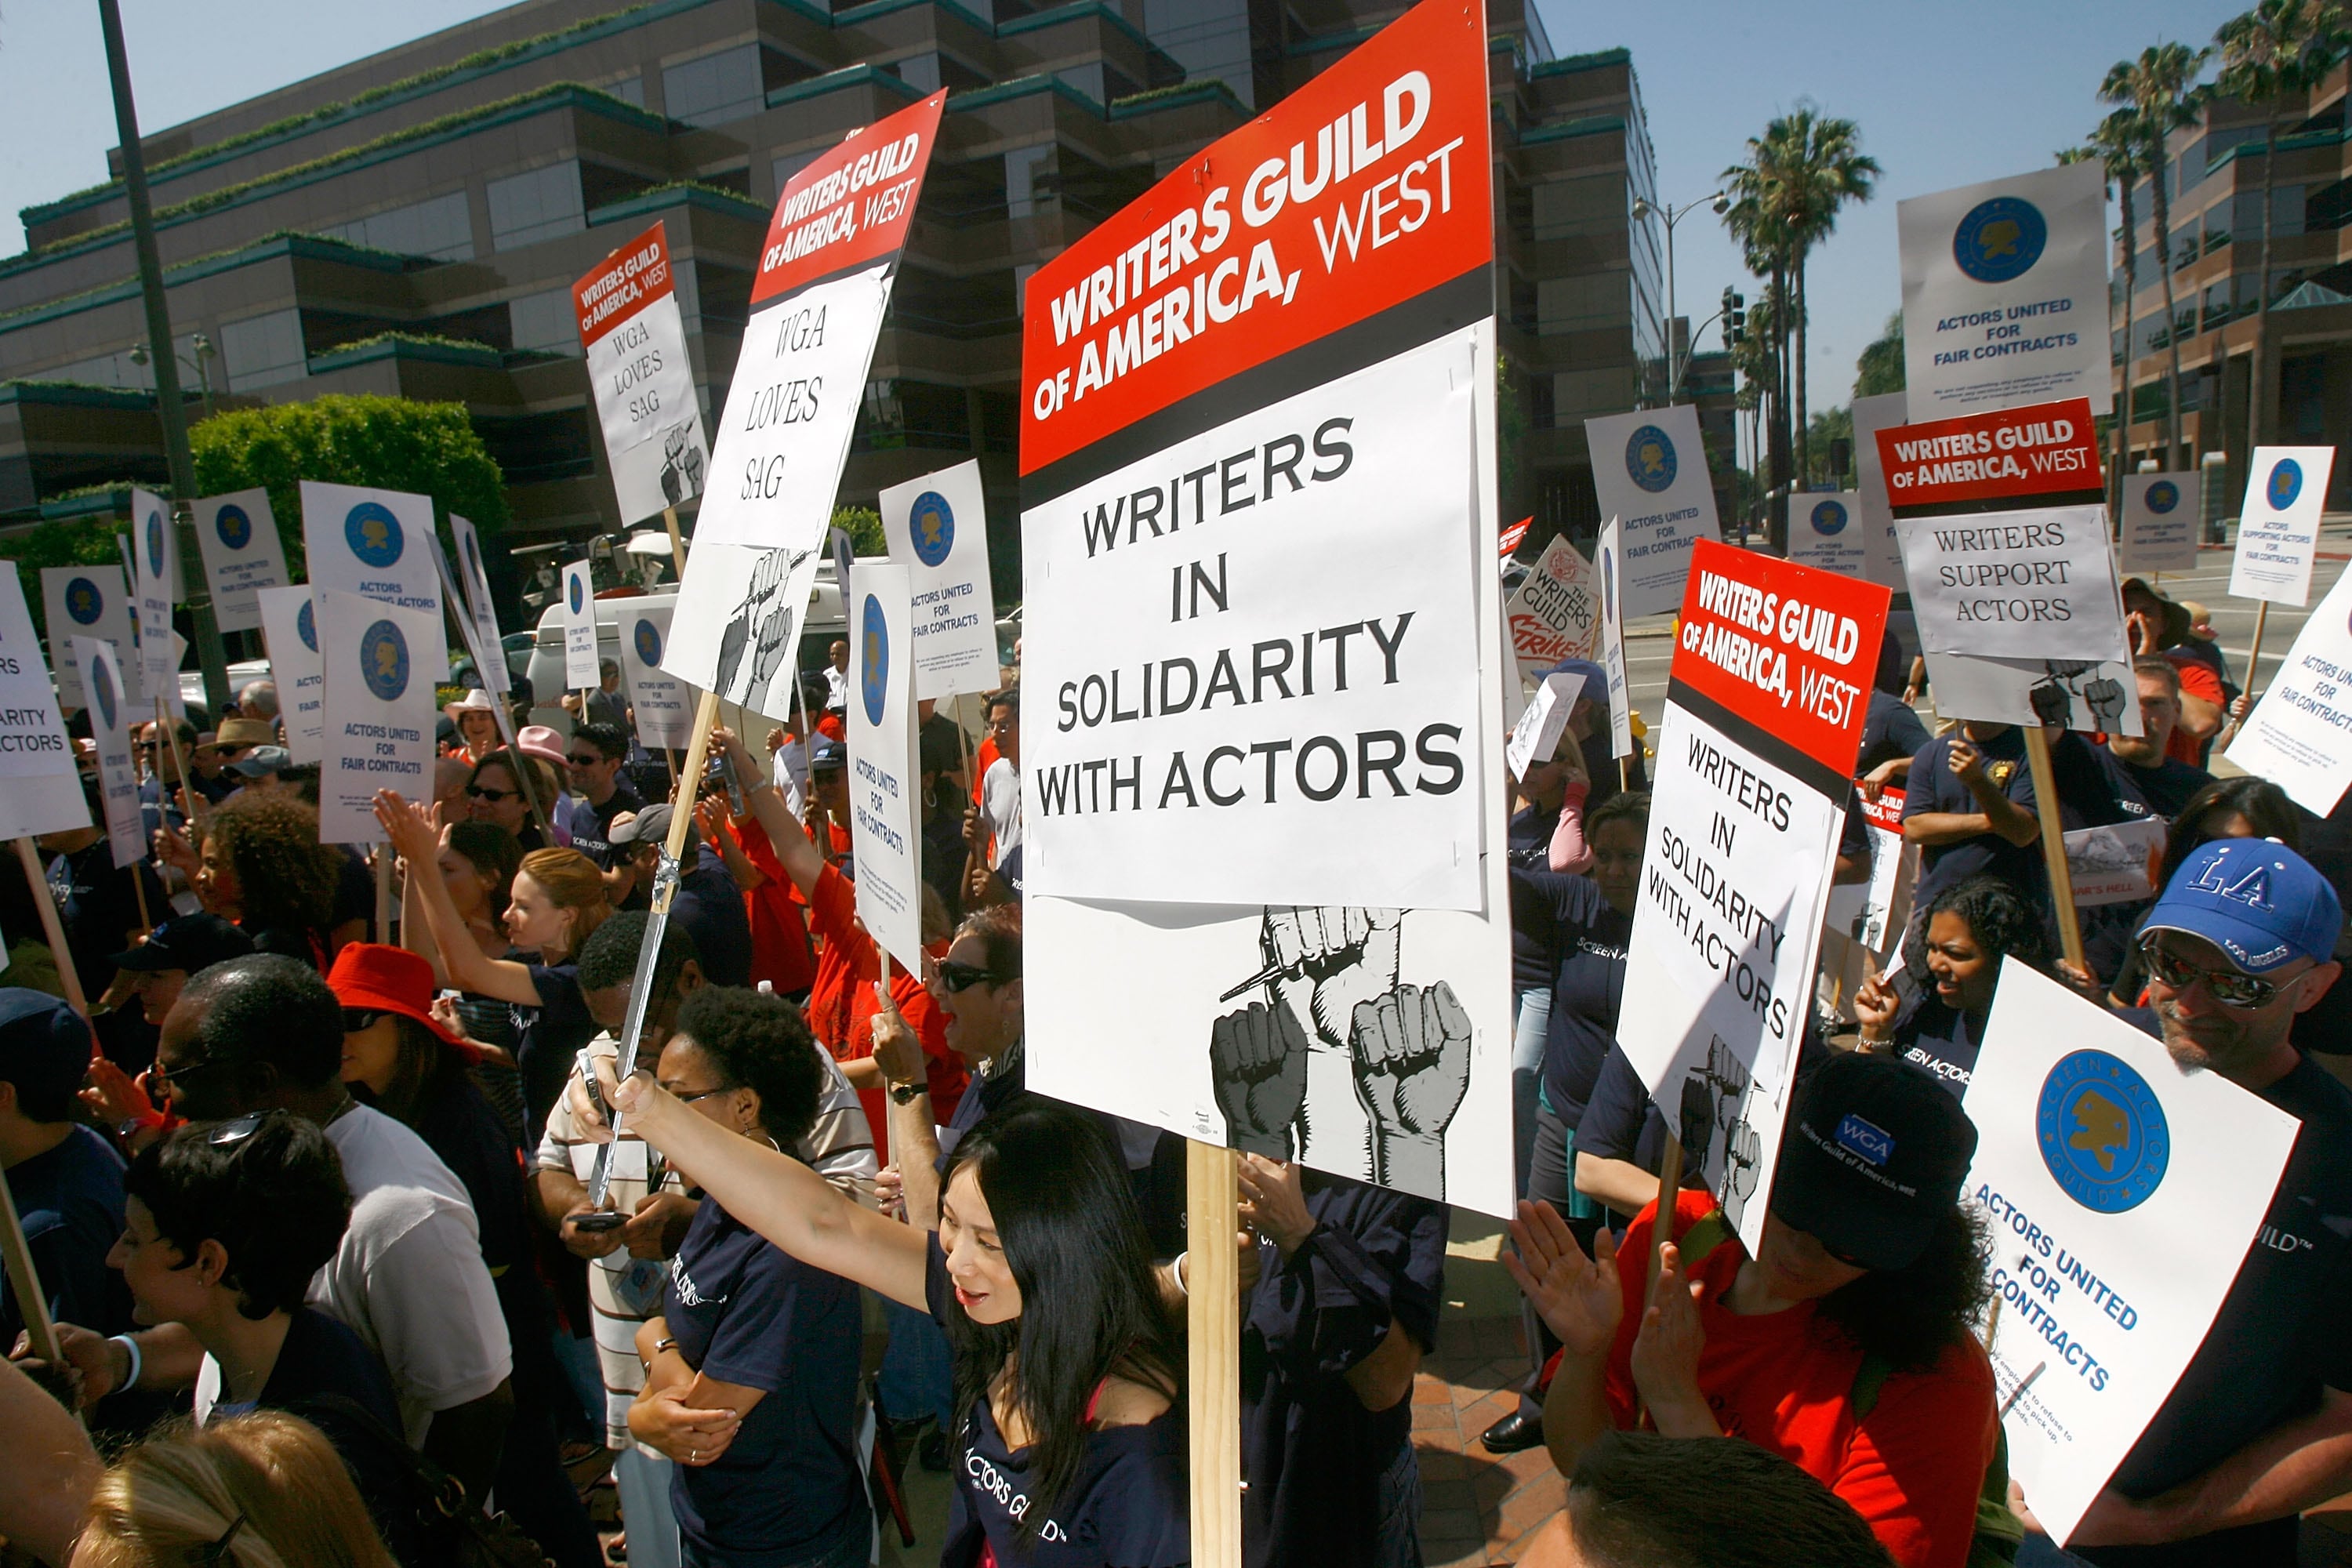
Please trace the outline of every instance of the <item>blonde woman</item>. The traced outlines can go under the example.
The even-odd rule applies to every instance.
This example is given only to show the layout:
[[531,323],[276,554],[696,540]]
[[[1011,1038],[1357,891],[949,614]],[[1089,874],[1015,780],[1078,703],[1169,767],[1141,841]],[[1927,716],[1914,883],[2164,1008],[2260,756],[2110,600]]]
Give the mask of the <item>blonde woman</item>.
[[202,1428],[174,1422],[124,1452],[99,1482],[70,1563],[72,1568],[174,1568],[199,1563],[225,1568],[395,1568],[343,1463],[316,1427],[283,1413],[264,1411],[214,1420]]
[[503,923],[512,948],[505,958],[491,958],[478,945],[442,875],[422,869],[437,866],[441,834],[429,813],[388,790],[376,796],[375,812],[388,840],[405,864],[421,869],[404,880],[403,933],[405,943],[433,964],[436,984],[505,1001],[511,1005],[526,1109],[526,1148],[536,1148],[550,1107],[566,1086],[577,1052],[598,1032],[577,984],[577,956],[583,943],[612,912],[599,868],[584,856],[571,849],[537,849],[524,856],[513,878]]

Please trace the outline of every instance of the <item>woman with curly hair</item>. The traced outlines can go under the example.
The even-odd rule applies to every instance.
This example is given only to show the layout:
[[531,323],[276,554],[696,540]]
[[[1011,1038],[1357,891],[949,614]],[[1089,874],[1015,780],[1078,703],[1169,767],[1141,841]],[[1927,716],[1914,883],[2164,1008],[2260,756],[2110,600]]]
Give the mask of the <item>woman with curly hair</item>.
[[2012,956],[2054,979],[2043,916],[2009,883],[1993,876],[1976,876],[1942,889],[1929,903],[1918,947],[1910,956],[1907,985],[1900,988],[1887,975],[1873,975],[1856,991],[1854,1005],[1864,1050],[1897,1054],[1936,1074],[1954,1096],[1964,1095],[1976,1062],[2005,957]]
[[206,909],[239,925],[259,951],[294,957],[323,972],[331,957],[342,858],[337,849],[320,842],[318,811],[283,794],[242,795],[213,810],[201,850],[195,886]]
[[1607,1429],[1632,1430],[1644,1409],[1661,1436],[1746,1439],[1794,1462],[1853,1507],[1901,1568],[1962,1568],[1974,1542],[1979,1497],[1999,1436],[1992,1367],[1971,1331],[1990,1300],[1990,1245],[1981,1217],[1959,1200],[1978,1135],[1956,1100],[1922,1068],[1884,1057],[1835,1055],[1800,1083],[1785,1131],[1759,1248],[1752,1258],[1707,1192],[1684,1190],[1675,1207],[1678,1235],[1653,1257],[1654,1204],[1616,1244],[1604,1229],[1589,1256],[1549,1205],[1521,1203],[1506,1265],[1564,1348],[1554,1366],[1544,1413],[1545,1441],[1559,1469],[1572,1474],[1586,1448]]

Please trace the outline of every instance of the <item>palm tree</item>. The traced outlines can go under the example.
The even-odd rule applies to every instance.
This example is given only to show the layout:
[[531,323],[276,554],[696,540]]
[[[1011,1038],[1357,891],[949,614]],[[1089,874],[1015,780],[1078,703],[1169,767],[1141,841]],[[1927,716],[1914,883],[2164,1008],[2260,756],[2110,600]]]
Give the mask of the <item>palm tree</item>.
[[[2277,151],[2286,106],[2315,89],[2352,48],[2352,26],[2339,0],[2259,0],[2253,9],[2223,24],[2215,36],[2222,65],[2217,86],[2246,105],[2268,109],[2264,143],[2261,247],[2257,290],[2256,367],[2262,363],[2268,331],[2273,232],[2273,207]],[[2257,437],[2262,399],[2257,389],[2249,412],[2249,447]]]
[[1789,248],[1776,167],[1755,139],[1750,139],[1751,163],[1725,172],[1726,192],[1733,200],[1723,215],[1726,226],[1742,244],[1745,265],[1761,282],[1760,298],[1748,312],[1748,342],[1751,345],[1749,362],[1742,366],[1752,384],[1761,386],[1769,407],[1765,418],[1769,460],[1767,490],[1776,490],[1789,482],[1790,426],[1786,391],[1789,327],[1786,265]]
[[1822,116],[1808,105],[1769,122],[1763,136],[1748,141],[1748,162],[1727,170],[1723,176],[1735,201],[1725,221],[1753,249],[1767,250],[1774,258],[1777,275],[1786,280],[1788,328],[1795,337],[1789,363],[1791,378],[1790,422],[1795,439],[1795,470],[1800,477],[1809,473],[1806,365],[1807,323],[1805,277],[1808,253],[1832,232],[1839,209],[1849,201],[1868,201],[1881,166],[1859,151],[1859,130],[1853,121]]
[[2168,161],[2166,147],[2170,132],[2195,123],[2203,100],[2196,80],[2211,51],[2172,42],[2147,47],[2137,60],[2119,61],[2110,68],[2100,89],[2101,100],[2134,109],[2150,183],[2154,237],[2163,287],[2168,354],[2167,467],[2179,459],[2180,447],[2179,322],[2173,279],[2174,261],[2170,249]]
[[2094,131],[2088,145],[2059,153],[2062,164],[2096,157],[2104,164],[2106,179],[2119,194],[2124,279],[2123,300],[2121,400],[2115,422],[2115,453],[2111,467],[2119,497],[2122,475],[2126,471],[2129,429],[2132,421],[2135,310],[2137,254],[2134,191],[2141,172],[2141,137],[2135,123],[2135,111],[2127,108],[2112,110]]

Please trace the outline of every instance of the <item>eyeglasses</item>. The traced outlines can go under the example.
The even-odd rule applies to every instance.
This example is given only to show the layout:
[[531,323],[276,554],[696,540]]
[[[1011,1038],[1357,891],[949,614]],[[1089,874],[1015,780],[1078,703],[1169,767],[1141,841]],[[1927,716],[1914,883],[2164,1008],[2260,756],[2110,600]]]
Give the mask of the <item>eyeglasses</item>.
[[160,1091],[167,1100],[177,1098],[176,1090],[189,1077],[226,1064],[217,1058],[207,1058],[173,1068],[166,1068],[159,1059],[147,1075],[151,1088]]
[[2230,1007],[2251,1010],[2266,1006],[2279,993],[2281,986],[2232,969],[2212,970],[2189,964],[2161,945],[2161,937],[2151,935],[2141,942],[2141,953],[2151,973],[2168,988],[2180,991],[2202,980],[2213,999]]
[[941,987],[950,994],[959,994],[975,985],[985,984],[1002,984],[1003,978],[988,968],[940,959],[934,966]]
[[215,754],[223,761],[233,761],[253,748],[247,745],[233,744],[214,747]]
[[607,760],[600,754],[567,754],[565,761],[572,766],[584,768],[594,766]]
[[465,791],[467,798],[488,801],[495,805],[511,799],[520,798],[520,791],[499,790],[478,785],[467,785]]
[[352,1034],[365,1031],[386,1015],[387,1010],[344,1007],[341,1011],[343,1032]]
[[672,1091],[673,1097],[682,1103],[693,1103],[702,1099],[723,1093],[731,1092],[732,1086],[723,1086],[695,1091]]
[[240,1142],[255,1134],[264,1123],[264,1112],[247,1113],[219,1123],[207,1130],[204,1135],[206,1144],[216,1147],[227,1146]]

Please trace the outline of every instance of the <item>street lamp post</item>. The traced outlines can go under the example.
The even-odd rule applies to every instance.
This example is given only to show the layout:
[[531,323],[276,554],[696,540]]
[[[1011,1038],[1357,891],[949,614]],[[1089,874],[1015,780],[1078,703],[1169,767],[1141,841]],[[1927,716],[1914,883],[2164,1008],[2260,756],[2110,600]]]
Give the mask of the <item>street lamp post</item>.
[[1678,359],[1674,343],[1674,323],[1677,316],[1674,237],[1674,226],[1705,203],[1718,216],[1729,209],[1728,195],[1719,189],[1707,196],[1677,207],[1670,203],[1659,208],[1643,198],[1635,198],[1630,214],[1637,223],[1660,215],[1664,219],[1666,275],[1668,289],[1668,315],[1665,331],[1668,379],[1666,400],[1671,405],[1678,392],[1681,375],[1689,356],[1687,343],[1684,353]]
[[[192,355],[173,354],[179,363],[192,369],[200,378],[205,417],[209,420],[215,413],[209,378],[208,362],[217,352],[206,335],[199,331],[193,335],[191,342]],[[134,364],[144,366],[151,363],[150,345],[143,342],[132,345],[129,356]]]

